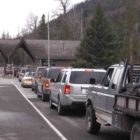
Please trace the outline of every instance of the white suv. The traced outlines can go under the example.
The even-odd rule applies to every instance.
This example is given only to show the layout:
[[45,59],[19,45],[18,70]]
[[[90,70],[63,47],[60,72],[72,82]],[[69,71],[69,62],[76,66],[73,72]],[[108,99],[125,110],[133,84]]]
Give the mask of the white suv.
[[101,82],[102,78],[104,75],[106,71],[102,69],[83,69],[69,68],[67,69],[63,69],[58,76],[55,82],[51,87],[50,100],[50,108],[52,108],[55,106],[57,107],[58,113],[59,115],[64,114],[65,109],[68,107],[80,107],[84,109],[85,108],[86,96],[87,92],[86,92],[90,86],[93,86],[90,83],[90,81],[96,81],[96,84]]

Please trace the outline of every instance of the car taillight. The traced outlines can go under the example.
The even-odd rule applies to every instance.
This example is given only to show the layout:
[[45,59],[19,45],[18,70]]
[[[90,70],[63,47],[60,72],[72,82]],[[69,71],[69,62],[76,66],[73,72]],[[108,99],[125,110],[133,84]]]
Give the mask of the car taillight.
[[44,83],[44,87],[47,88],[49,87],[49,82],[48,81]]
[[65,85],[64,94],[70,94],[70,86],[69,85]]

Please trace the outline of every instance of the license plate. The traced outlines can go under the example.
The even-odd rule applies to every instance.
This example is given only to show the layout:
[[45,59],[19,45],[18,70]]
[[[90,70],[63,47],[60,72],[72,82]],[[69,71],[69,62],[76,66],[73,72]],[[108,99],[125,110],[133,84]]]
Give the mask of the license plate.
[[87,93],[87,89],[82,89],[82,94],[86,94]]

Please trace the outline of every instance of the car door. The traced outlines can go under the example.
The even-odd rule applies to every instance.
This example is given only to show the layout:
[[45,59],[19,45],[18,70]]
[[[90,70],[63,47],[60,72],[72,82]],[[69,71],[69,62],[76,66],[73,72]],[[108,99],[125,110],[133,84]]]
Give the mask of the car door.
[[101,111],[106,112],[107,110],[107,97],[109,93],[110,80],[111,80],[114,69],[115,68],[112,68],[108,69],[108,70],[102,82],[98,87],[97,85],[97,90],[95,86],[96,96],[95,103],[96,109],[97,111]]
[[53,102],[57,103],[58,101],[58,96],[60,89],[61,82],[64,72],[65,71],[61,71],[58,76],[55,82],[52,86],[51,91],[51,98]]
[[117,86],[121,78],[122,72],[122,67],[117,67],[114,72],[113,77],[112,75],[112,79],[110,83],[110,89],[108,90],[110,90],[108,95],[107,98],[107,112],[111,114],[112,114],[114,102],[115,95],[117,90]]
[[48,69],[45,70],[39,74],[38,83],[38,89],[39,93],[42,93],[42,89],[44,81],[47,77],[48,73]]

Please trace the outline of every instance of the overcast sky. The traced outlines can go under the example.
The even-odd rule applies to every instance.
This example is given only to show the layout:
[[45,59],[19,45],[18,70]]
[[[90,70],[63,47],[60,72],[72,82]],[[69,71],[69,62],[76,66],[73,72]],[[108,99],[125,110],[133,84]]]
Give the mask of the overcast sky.
[[[33,14],[38,16],[40,21],[40,18],[43,13],[46,15],[48,15],[48,11],[51,16],[54,10],[55,11],[59,9],[59,2],[58,2],[55,0],[19,0],[0,0],[0,37],[3,32],[9,32],[10,36],[11,34],[13,38],[14,37],[17,35],[18,31],[20,32],[25,26],[26,24],[26,20],[28,17],[30,13],[34,13]],[[70,0],[70,4],[71,6],[85,0]]]

